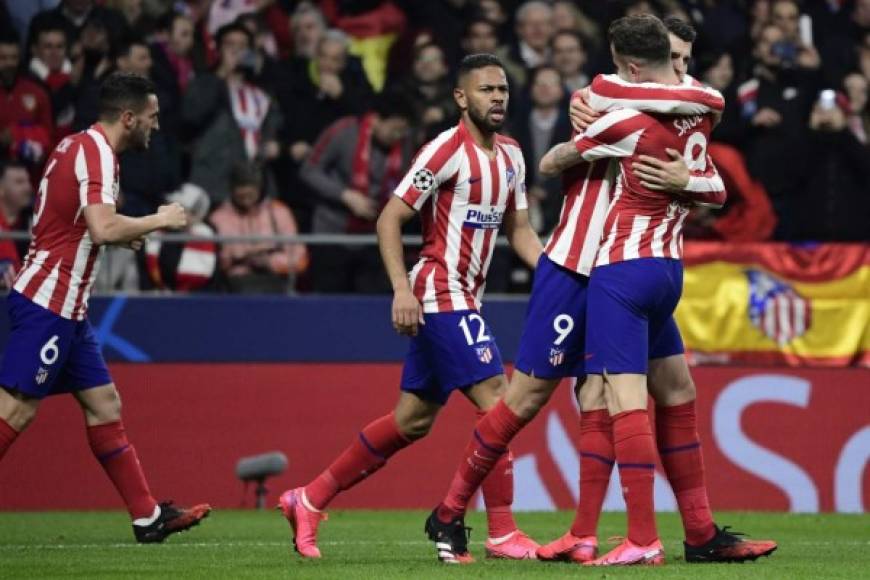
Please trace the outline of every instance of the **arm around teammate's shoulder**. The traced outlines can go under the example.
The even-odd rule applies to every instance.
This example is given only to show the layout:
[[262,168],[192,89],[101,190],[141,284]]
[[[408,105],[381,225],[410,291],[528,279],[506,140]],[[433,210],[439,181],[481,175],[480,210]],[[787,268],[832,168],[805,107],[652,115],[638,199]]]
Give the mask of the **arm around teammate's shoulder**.
[[104,203],[87,205],[84,209],[84,214],[90,237],[93,243],[98,245],[109,244],[121,244],[128,243],[157,230],[166,228],[175,229],[186,227],[187,222],[186,214],[182,206],[177,203],[168,204],[159,207],[157,213],[137,218],[125,216],[117,213],[115,205]]

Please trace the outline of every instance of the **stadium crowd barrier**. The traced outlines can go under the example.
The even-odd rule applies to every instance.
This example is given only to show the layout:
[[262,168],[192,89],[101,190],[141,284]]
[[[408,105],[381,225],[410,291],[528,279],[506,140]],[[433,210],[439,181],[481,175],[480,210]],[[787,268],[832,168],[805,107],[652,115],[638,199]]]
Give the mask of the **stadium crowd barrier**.
[[[235,478],[234,465],[240,457],[274,449],[289,457],[288,472],[269,481],[271,502],[284,487],[307,481],[353,439],[361,426],[388,411],[394,404],[406,342],[390,329],[388,297],[114,297],[94,297],[90,315],[124,399],[125,423],[156,494],[183,502],[208,501],[219,507],[252,506],[253,498]],[[766,336],[752,321],[726,321],[769,341],[760,353],[783,352],[791,356],[762,357],[781,366],[746,366],[748,347],[729,352],[727,343],[693,357],[716,360],[710,353],[740,353],[741,366],[699,366],[692,371],[699,386],[699,416],[708,469],[711,500],[717,509],[862,512],[870,503],[870,423],[870,370],[860,367],[866,356],[867,321],[854,353],[846,358],[808,357],[804,365],[839,365],[835,368],[786,366],[800,361],[801,350]],[[78,509],[119,508],[120,502],[88,450],[81,418],[71,397],[52,397],[45,401],[36,420],[0,463],[0,509]],[[428,508],[443,494],[475,417],[470,405],[457,395],[440,417],[430,437],[398,455],[376,478],[338,498],[336,508]],[[578,414],[565,387],[514,444],[517,510],[569,508],[576,498]],[[506,360],[513,360],[524,316],[525,297],[489,300],[484,310]],[[692,294],[692,265],[687,271],[687,302],[707,324],[717,324],[722,311],[703,311],[694,301],[717,297]],[[658,509],[674,509],[674,499],[660,472],[655,481]],[[720,283],[751,293],[746,264],[734,274],[744,282],[725,277]],[[842,300],[844,282],[829,282],[840,290],[810,296],[818,302]],[[618,484],[607,495],[606,509],[622,508]],[[688,345],[695,347],[695,336],[682,313],[680,320]],[[0,351],[8,339],[8,321],[0,314]],[[844,276],[859,276],[866,290],[866,266]],[[856,306],[851,315],[869,315],[865,304]],[[812,281],[795,288],[808,295]],[[824,316],[814,313],[810,329]],[[808,340],[811,330],[792,340]],[[722,268],[723,260],[704,262]]]

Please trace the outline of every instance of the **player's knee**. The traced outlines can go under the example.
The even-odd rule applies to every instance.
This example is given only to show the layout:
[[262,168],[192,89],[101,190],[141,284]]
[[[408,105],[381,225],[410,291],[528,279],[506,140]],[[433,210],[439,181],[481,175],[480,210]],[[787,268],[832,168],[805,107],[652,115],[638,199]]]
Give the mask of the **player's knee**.
[[15,394],[0,387],[0,416],[10,427],[19,432],[23,431],[35,418],[39,404],[39,400],[25,397]]
[[683,404],[695,400],[697,396],[696,387],[694,382],[689,375],[669,385],[662,397],[663,400],[655,402],[661,406],[674,406]]
[[112,388],[107,390],[96,399],[92,401],[87,410],[90,422],[94,424],[101,424],[119,421],[121,418],[122,405],[120,396],[117,389]]
[[402,421],[399,427],[404,436],[411,440],[416,440],[425,437],[431,429],[434,422],[434,416],[418,416]]

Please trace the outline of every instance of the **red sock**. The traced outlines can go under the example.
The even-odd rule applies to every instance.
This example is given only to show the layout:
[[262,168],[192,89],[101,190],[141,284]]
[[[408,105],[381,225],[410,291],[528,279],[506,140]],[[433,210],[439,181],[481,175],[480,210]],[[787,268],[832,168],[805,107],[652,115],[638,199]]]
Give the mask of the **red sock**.
[[121,421],[87,427],[87,437],[92,451],[122,497],[132,519],[148,518],[153,515],[157,504],[150,491],[134,448],[128,441]]
[[527,422],[512,412],[503,401],[499,401],[478,423],[466,448],[459,467],[455,473],[446,497],[437,510],[437,517],[447,523],[454,517],[464,515],[471,497],[501,457],[507,450],[507,446],[512,439]]
[[707,495],[702,451],[697,429],[695,400],[681,405],[656,408],[656,432],[658,449],[667,476],[676,497],[684,528],[687,543],[696,546],[703,545],[715,535],[715,529]]
[[359,434],[352,444],[341,453],[326,470],[304,488],[305,496],[311,506],[318,510],[324,509],[339,492],[349,489],[384,466],[389,458],[412,442],[399,431],[394,415],[390,413],[368,424]]
[[1,461],[6,452],[18,436],[18,432],[11,427],[4,419],[0,419],[0,459]]
[[[495,464],[489,476],[484,479],[481,485],[481,489],[486,509],[489,538],[501,538],[511,533],[517,529],[517,525],[514,519],[511,506],[513,501],[514,488],[513,471],[513,459],[512,455],[508,449]],[[485,416],[485,411],[478,411],[478,420]]]
[[580,451],[580,496],[571,530],[572,534],[577,537],[593,536],[597,534],[597,525],[615,461],[612,422],[610,415],[606,409],[581,412],[581,431],[579,443]]
[[619,413],[613,417],[614,445],[628,518],[628,540],[641,546],[649,545],[658,538],[654,511],[653,490],[656,452],[649,420],[646,410],[636,410]]

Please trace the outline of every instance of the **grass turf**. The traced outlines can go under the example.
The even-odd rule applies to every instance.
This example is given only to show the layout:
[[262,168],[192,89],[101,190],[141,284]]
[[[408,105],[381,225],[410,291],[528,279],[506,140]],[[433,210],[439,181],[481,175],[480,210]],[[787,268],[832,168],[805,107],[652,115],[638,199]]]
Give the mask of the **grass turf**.
[[[719,514],[718,521],[759,538],[774,538],[781,546],[770,558],[740,565],[687,564],[683,560],[679,518],[676,514],[659,514],[659,523],[669,562],[663,568],[585,569],[569,564],[484,560],[485,517],[476,513],[467,518],[473,528],[471,551],[479,560],[473,566],[449,567],[436,563],[433,549],[422,533],[425,512],[401,511],[375,512],[335,511],[321,529],[320,544],[325,559],[318,561],[304,561],[291,551],[288,527],[277,512],[221,511],[213,513],[199,528],[170,538],[162,545],[135,545],[126,516],[119,512],[0,513],[0,578],[207,578],[211,580],[222,578],[406,579],[429,578],[552,578],[582,576],[590,578],[642,577],[695,578],[788,578],[866,578],[870,567],[870,515],[803,515],[748,513]],[[540,541],[549,541],[565,531],[571,520],[571,513],[521,513],[516,517],[522,529]],[[600,528],[602,538],[622,532],[624,524],[624,514],[604,514]]]

